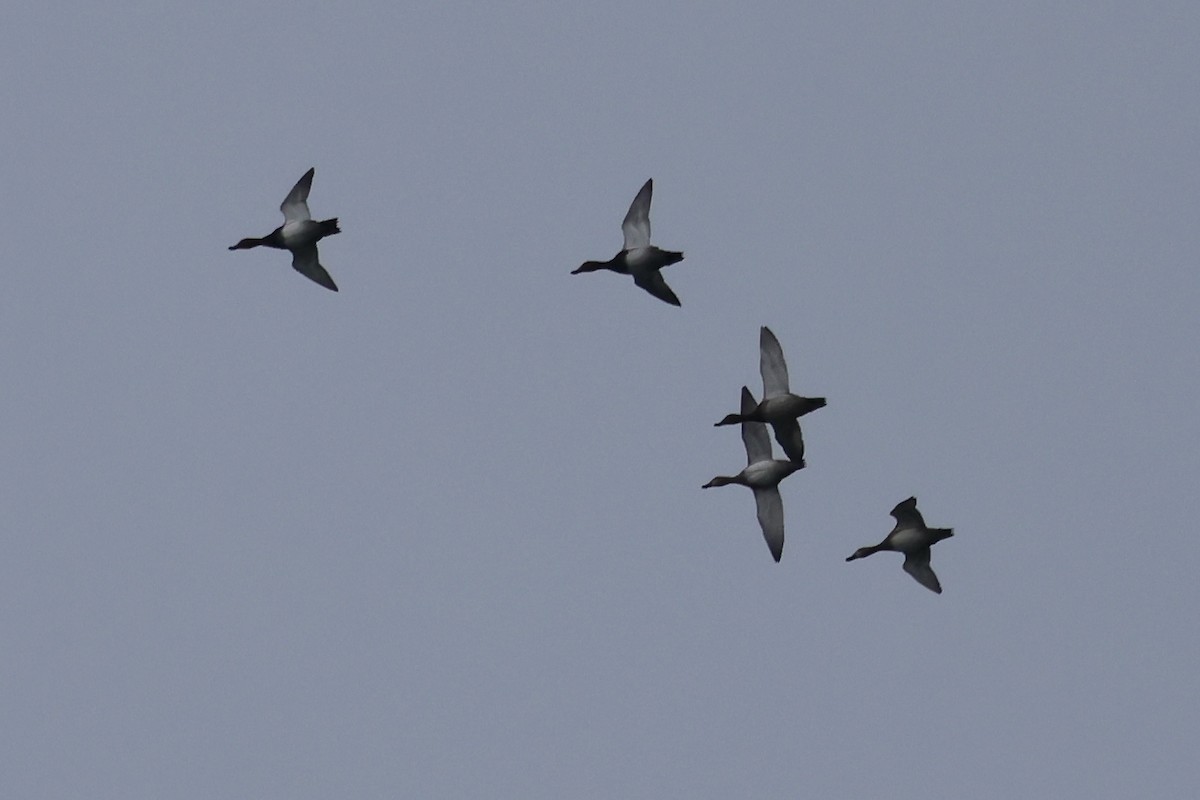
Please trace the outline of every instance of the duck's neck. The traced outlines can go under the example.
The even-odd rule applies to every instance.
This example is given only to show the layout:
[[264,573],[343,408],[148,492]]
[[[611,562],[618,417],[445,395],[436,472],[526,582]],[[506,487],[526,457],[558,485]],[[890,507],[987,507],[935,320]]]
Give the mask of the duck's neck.
[[708,488],[724,486],[741,482],[738,476],[716,476],[701,488]]
[[601,270],[605,269],[616,270],[615,263],[615,259],[606,262],[594,261],[586,261],[579,267],[571,273],[576,274]]

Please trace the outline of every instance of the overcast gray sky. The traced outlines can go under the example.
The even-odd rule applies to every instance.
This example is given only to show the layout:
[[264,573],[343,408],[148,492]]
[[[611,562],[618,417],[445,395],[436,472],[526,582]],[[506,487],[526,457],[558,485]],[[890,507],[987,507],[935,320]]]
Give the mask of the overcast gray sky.
[[[244,3],[172,4],[23,3],[8,9],[0,33],[4,286],[0,294],[0,511],[0,794],[12,798],[781,797],[1192,797],[1200,780],[1198,517],[1200,9],[1195,3],[561,4]],[[830,399],[804,423],[809,467],[782,484],[788,541],[778,566],[761,540],[750,491],[699,487],[745,464],[737,429],[711,425],[736,407],[743,382],[759,393],[757,337],[764,323],[780,337],[797,391]],[[688,255],[667,274],[683,305],[672,309],[612,273],[570,276],[571,268],[618,252],[621,217],[646,178],[654,177],[653,240]],[[314,215],[340,217],[344,233],[321,243],[322,260],[342,290],[334,295],[291,271],[287,253],[225,248],[278,226],[280,200],[310,166]],[[844,557],[890,531],[892,505],[914,493],[929,524],[957,530],[932,557],[946,593],[934,596],[904,574],[894,553],[846,565]]]

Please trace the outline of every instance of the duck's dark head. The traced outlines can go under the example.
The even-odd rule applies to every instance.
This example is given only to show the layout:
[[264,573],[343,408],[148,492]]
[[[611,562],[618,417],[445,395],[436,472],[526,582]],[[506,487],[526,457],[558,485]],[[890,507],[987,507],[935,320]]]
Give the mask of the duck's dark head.
[[281,225],[265,237],[259,238],[245,238],[229,248],[230,250],[247,249],[262,246],[279,249],[286,249],[282,234],[283,227]]
[[264,240],[259,238],[244,238],[234,245],[229,247],[228,250],[248,249],[260,246],[264,244]]
[[736,479],[732,477],[722,476],[717,476],[701,487],[702,488],[709,488],[729,485],[736,482]]
[[878,551],[878,547],[874,546],[864,547],[858,549],[850,556],[845,559],[847,562],[866,557],[873,554]]
[[742,423],[745,419],[741,414],[729,414],[720,421],[714,424],[714,426],[722,426]]
[[572,271],[571,274],[577,274],[595,271],[608,268],[609,266],[608,262],[589,261],[585,261],[582,265]]

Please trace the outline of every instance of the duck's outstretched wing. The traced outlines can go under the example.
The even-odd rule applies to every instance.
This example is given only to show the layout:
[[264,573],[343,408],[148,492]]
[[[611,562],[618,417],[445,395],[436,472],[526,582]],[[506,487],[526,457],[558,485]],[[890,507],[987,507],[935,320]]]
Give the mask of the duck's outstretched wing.
[[310,220],[311,216],[306,202],[310,191],[313,178],[316,168],[310,168],[294,186],[282,203],[280,208],[284,216],[286,222]]
[[780,562],[784,543],[784,519],[781,495],[777,487],[768,488],[754,488],[758,519],[766,542],[775,561]]
[[[747,455],[747,465],[772,460],[773,456],[766,424],[754,421],[742,421],[741,426],[741,435]],[[753,413],[758,405],[748,387],[743,386],[741,397],[741,412],[743,416]]]
[[918,583],[936,593],[941,594],[942,590],[939,580],[930,565],[931,552],[929,547],[907,552],[903,566],[904,571],[911,575]]
[[923,529],[926,527],[922,516],[917,509],[917,501],[915,497],[911,497],[899,503],[898,503],[890,513],[897,520],[897,528],[915,527]]
[[624,236],[624,249],[628,250],[649,246],[651,237],[651,229],[649,219],[649,213],[652,197],[652,179],[648,179],[634,199],[622,223],[622,229]]
[[764,389],[764,399],[772,397],[784,395],[789,393],[789,381],[786,363],[780,343],[770,329],[764,326],[760,329],[760,368]]
[[799,463],[803,462],[805,449],[801,428],[797,420],[794,419],[772,423],[776,440],[780,445],[790,461]]
[[669,304],[679,307],[681,304],[678,298],[667,284],[658,269],[644,273],[634,274],[634,280],[635,284],[657,298]]
[[324,287],[336,292],[338,288],[327,271],[319,263],[318,252],[316,244],[294,250],[292,266],[298,272]]

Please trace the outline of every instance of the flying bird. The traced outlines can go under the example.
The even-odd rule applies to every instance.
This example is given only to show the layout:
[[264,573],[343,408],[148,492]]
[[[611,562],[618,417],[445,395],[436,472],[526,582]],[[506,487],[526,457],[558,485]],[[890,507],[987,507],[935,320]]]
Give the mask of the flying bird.
[[804,462],[804,441],[797,418],[827,405],[824,397],[812,398],[795,395],[790,392],[788,373],[781,345],[771,330],[764,326],[760,330],[760,369],[764,392],[762,401],[747,413],[744,407],[741,413],[728,415],[714,426],[728,425],[750,421],[769,423],[774,431],[775,437],[790,460]]
[[292,266],[298,272],[324,287],[336,292],[338,288],[328,273],[319,262],[316,243],[322,238],[341,232],[336,218],[318,221],[312,219],[307,202],[315,169],[310,168],[291,190],[280,206],[285,222],[264,238],[245,238],[229,248],[230,250],[247,249],[262,246],[291,251],[293,258]]
[[928,528],[916,506],[916,497],[910,497],[895,506],[891,513],[897,522],[892,531],[877,545],[860,548],[845,560],[849,562],[885,550],[901,552],[905,554],[903,569],[919,583],[939,595],[942,591],[939,580],[930,565],[932,545],[953,535],[953,528]]
[[[771,442],[764,423],[748,420],[741,423],[741,433],[747,456],[747,466],[735,476],[716,476],[701,488],[708,488],[736,484],[751,488],[755,496],[758,519],[765,539],[775,561],[780,562],[784,543],[784,519],[783,506],[778,484],[789,475],[804,467],[803,461],[773,459]],[[757,405],[748,387],[742,387],[741,404],[744,414],[749,414]]]
[[634,199],[622,224],[625,247],[615,256],[607,262],[587,261],[570,273],[577,274],[605,269],[632,276],[635,284],[660,300],[675,306],[681,306],[680,301],[662,277],[660,270],[685,258],[682,252],[663,250],[650,244],[651,232],[649,216],[653,187],[652,179],[648,179]]

